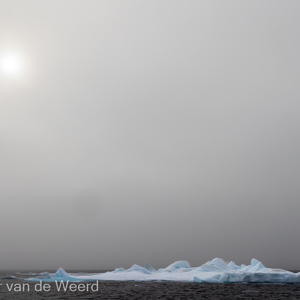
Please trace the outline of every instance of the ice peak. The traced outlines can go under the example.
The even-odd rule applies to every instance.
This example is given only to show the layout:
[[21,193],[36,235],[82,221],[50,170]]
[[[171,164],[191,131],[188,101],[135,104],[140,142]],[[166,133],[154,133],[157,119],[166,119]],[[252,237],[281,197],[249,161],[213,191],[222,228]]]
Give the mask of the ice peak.
[[257,259],[253,258],[251,261],[251,265],[254,266],[255,266],[260,263]]
[[223,261],[224,260],[220,258],[216,258],[212,260],[210,264],[214,266],[216,266],[222,269],[226,268],[227,266],[227,264]]
[[153,267],[152,266],[149,262],[146,261],[144,267],[145,269],[151,273],[155,273],[156,271],[157,270]]
[[60,277],[68,277],[69,275],[63,268],[59,268],[55,274],[55,276]]

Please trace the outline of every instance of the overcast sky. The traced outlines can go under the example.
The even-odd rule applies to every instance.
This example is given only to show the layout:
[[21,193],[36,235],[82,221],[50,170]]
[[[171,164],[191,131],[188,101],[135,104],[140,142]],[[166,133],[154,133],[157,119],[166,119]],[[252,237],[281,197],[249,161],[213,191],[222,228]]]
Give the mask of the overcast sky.
[[22,69],[11,77],[3,69],[0,78],[0,269],[111,269],[149,262],[155,267],[164,267],[177,260],[188,260],[192,266],[198,266],[215,257],[246,264],[254,257],[270,267],[300,269],[299,255],[300,163],[299,115],[300,31],[300,1],[282,0],[221,1],[177,0],[78,1],[74,0],[0,0],[0,60],[10,54],[18,56],[22,63]]

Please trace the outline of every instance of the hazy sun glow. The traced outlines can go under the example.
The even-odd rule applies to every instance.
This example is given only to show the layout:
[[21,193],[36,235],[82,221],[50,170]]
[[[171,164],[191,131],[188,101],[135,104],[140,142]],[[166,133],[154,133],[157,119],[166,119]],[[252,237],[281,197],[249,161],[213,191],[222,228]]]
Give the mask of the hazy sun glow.
[[22,73],[23,69],[24,66],[22,57],[16,53],[6,53],[0,57],[0,63],[1,73],[6,76],[12,77],[20,75]]

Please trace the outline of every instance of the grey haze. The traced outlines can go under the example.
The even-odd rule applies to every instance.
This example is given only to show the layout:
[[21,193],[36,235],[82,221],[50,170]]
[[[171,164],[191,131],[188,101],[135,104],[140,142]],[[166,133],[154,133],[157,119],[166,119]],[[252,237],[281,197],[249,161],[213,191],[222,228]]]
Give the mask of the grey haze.
[[0,77],[0,269],[110,269],[140,264],[147,260],[156,267],[164,267],[177,260],[188,260],[193,267],[216,257],[248,264],[253,256],[270,267],[300,269],[299,254],[300,143],[299,132],[300,2],[288,0],[215,1],[181,0],[116,1],[0,0],[0,50],[13,49],[24,56],[26,67],[22,80],[10,80]]

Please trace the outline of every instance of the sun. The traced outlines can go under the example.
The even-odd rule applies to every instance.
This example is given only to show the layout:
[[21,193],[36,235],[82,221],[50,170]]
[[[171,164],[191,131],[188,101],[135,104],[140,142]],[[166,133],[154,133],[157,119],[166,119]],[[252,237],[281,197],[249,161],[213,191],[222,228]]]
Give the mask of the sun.
[[0,56],[0,65],[1,73],[6,76],[9,77],[14,77],[19,76],[23,72],[24,64],[22,57],[19,54],[15,53],[6,53]]

